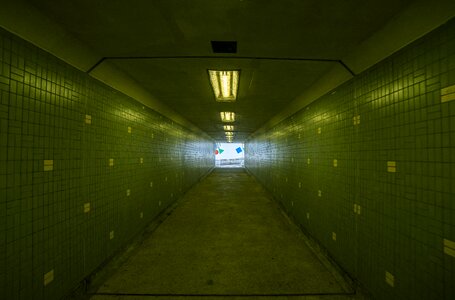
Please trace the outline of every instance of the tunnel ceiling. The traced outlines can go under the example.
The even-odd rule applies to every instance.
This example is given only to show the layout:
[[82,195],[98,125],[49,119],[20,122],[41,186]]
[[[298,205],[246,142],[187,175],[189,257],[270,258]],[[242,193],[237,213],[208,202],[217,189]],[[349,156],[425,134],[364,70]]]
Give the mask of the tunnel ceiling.
[[[412,1],[358,0],[349,1],[293,0],[265,1],[259,0],[241,0],[233,1],[211,0],[188,1],[176,0],[136,0],[132,1],[92,0],[69,1],[51,0],[29,0],[36,7],[106,59],[102,63],[109,61],[128,74],[159,100],[183,116],[217,140],[225,140],[219,111],[234,111],[236,115],[236,141],[242,141],[280,111],[361,42],[382,27]],[[212,69],[241,69],[238,100],[232,104],[216,102],[210,86],[207,70]],[[237,54],[212,53],[211,40],[226,41],[237,41]],[[286,60],[282,58],[310,59],[315,61]]]

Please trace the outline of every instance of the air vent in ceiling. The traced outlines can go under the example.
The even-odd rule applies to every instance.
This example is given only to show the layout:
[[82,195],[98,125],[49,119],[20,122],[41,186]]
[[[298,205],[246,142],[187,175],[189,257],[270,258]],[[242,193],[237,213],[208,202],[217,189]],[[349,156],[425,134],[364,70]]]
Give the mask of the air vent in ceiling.
[[237,42],[235,41],[211,41],[212,49],[214,53],[237,53]]

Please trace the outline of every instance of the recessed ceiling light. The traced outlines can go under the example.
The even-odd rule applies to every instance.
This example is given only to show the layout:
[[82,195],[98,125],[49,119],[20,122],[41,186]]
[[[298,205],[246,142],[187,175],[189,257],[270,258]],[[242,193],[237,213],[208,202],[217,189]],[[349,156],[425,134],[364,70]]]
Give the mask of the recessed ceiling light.
[[233,137],[234,135],[234,133],[232,132],[225,132],[226,137]]
[[234,122],[235,120],[235,113],[233,112],[220,112],[221,120],[224,122]]
[[232,143],[233,139],[233,137],[226,137],[227,142]]
[[227,102],[231,102],[236,100],[238,88],[239,75],[239,71],[224,71],[208,70],[209,74],[210,80],[214,94],[217,101]]
[[232,125],[224,125],[223,127],[225,131],[234,131],[234,126]]

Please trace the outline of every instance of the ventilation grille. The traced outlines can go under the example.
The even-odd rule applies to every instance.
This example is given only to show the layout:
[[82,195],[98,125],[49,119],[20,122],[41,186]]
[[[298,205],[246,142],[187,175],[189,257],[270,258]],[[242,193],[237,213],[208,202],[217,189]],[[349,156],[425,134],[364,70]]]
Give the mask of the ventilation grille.
[[237,53],[237,42],[235,41],[211,41],[211,42],[213,53]]

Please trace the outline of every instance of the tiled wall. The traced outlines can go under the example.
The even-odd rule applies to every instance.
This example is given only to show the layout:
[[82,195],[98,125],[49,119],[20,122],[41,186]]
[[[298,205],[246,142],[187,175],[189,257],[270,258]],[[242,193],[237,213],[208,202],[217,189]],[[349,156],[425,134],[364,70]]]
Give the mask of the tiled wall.
[[202,176],[214,166],[213,143],[200,137],[131,99],[78,71],[39,49],[0,29],[0,299],[47,299],[58,299],[72,289],[80,281],[145,227],[159,213],[178,198]]
[[325,247],[333,258],[377,299],[455,299],[455,19],[351,80],[268,131],[246,142],[246,166],[274,195],[284,206],[287,211],[305,230]]

